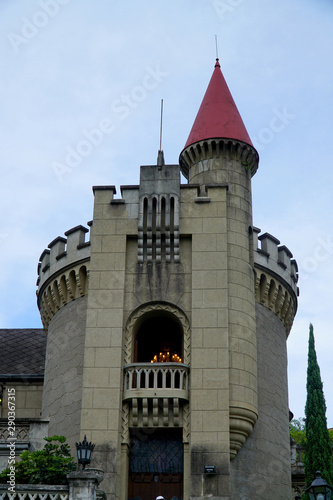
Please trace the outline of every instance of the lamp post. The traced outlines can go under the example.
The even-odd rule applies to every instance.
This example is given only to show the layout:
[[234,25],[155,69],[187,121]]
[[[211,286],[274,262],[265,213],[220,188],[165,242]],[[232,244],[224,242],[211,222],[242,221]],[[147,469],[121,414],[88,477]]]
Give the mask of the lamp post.
[[92,453],[94,449],[95,445],[90,442],[88,443],[85,434],[83,442],[76,443],[78,462],[78,463],[82,465],[82,469],[85,469],[86,464],[90,464]]
[[326,481],[321,478],[321,472],[317,470],[316,475],[316,479],[312,483],[305,491],[307,493],[310,500],[331,500],[332,498],[333,487],[327,484]]

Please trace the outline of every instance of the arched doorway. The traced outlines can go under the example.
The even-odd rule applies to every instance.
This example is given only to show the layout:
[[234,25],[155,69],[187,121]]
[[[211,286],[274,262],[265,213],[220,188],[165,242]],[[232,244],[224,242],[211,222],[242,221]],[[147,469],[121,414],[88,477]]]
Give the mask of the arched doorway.
[[[156,427],[146,427],[130,428],[129,478],[128,483],[128,498],[138,500],[155,500],[157,496],[162,496],[167,500],[183,499],[183,464],[184,458],[182,428],[175,428],[173,424],[174,421],[170,414],[170,420],[166,423],[166,428]],[[157,382],[149,378],[149,387],[171,387],[171,378],[174,364],[183,363],[184,340],[183,328],[178,319],[167,311],[152,311],[140,319],[134,332],[133,359],[134,364],[140,365],[139,370],[143,371],[153,364],[159,374]],[[154,411],[161,414],[166,411],[163,409],[164,399],[155,399],[160,407],[153,409],[152,401],[146,401],[146,407],[148,412]],[[167,370],[163,386],[161,371],[162,365]],[[179,382],[177,376],[173,382],[178,389]],[[138,402],[138,407],[140,412],[142,402]],[[144,382],[140,381],[140,387],[145,387]]]

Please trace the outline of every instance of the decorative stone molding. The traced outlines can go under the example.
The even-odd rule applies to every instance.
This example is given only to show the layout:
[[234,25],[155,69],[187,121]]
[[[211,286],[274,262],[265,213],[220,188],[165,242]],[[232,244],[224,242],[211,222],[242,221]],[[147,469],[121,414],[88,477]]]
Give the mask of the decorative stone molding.
[[297,309],[297,303],[291,292],[286,287],[279,283],[277,279],[267,272],[259,269],[255,269],[255,297],[256,301],[271,310],[280,318],[284,325],[288,334],[290,332]]
[[[297,264],[291,253],[287,247],[280,245],[280,241],[268,233],[259,235],[261,229],[253,228],[254,261],[255,275],[255,300],[274,312],[282,321],[286,329],[287,336],[290,332],[297,309],[297,299],[299,292],[297,285],[298,279],[298,269]],[[259,247],[258,240],[262,243]]]
[[38,305],[44,328],[47,332],[49,323],[54,315],[61,307],[78,298],[86,295],[88,291],[89,271],[89,260],[82,265],[74,266],[53,276],[42,288],[38,295]]
[[90,242],[85,240],[85,235],[89,230],[82,226],[77,226],[64,233],[68,238],[58,237],[50,243],[40,256],[40,260],[38,265],[37,296],[37,300],[43,325],[46,331],[47,331],[50,320],[58,310],[69,302],[85,295],[88,290],[89,267],[90,257]]
[[[158,302],[141,305],[129,317],[126,323],[125,332],[124,361],[125,367],[124,382],[125,386],[122,416],[122,443],[128,443],[129,437],[129,427],[141,428],[154,427],[180,427],[185,424],[187,436],[189,427],[188,404],[188,392],[189,386],[188,375],[190,356],[190,325],[187,317],[183,311],[177,307],[168,303]],[[165,383],[163,387],[153,389],[149,388],[149,371],[151,364],[138,363],[132,364],[134,335],[141,323],[150,315],[159,313],[166,314],[173,317],[181,326],[183,331],[184,351],[184,363],[165,363],[162,369],[162,379]],[[142,383],[144,387],[141,388],[141,380],[138,387],[133,388],[133,382],[138,376],[137,370],[140,369],[139,364],[145,370],[143,376]],[[167,387],[166,378],[167,371],[173,368],[171,378],[174,382],[174,387]],[[177,370],[181,370],[182,374],[177,383],[176,376]],[[161,364],[158,364],[157,371],[161,369]],[[181,387],[177,385],[181,382]]]
[[52,486],[54,485],[32,485],[26,484],[22,485],[16,484],[14,488],[14,492],[8,491],[8,484],[0,484],[0,500],[12,500],[16,498],[20,500],[69,500],[69,489],[67,485],[62,486],[60,485]]
[[149,263],[154,261],[158,263],[165,262],[169,263],[172,262],[178,263],[180,258],[179,253],[180,246],[179,235],[180,214],[179,210],[180,200],[180,172],[179,165],[160,165],[158,166],[141,166],[140,173],[139,205],[138,224],[138,263],[148,262]]
[[251,171],[251,177],[255,174],[258,168],[259,156],[256,150],[249,145],[240,141],[229,139],[217,138],[200,141],[189,146],[181,152],[179,160],[182,173],[188,180],[190,168],[198,162],[212,158],[220,158],[236,159],[241,161],[245,169]]
[[229,422],[230,430],[230,460],[234,459],[238,452],[240,450],[244,443],[251,433],[257,420],[257,415],[252,409],[238,406],[231,403],[230,406]]
[[124,387],[123,400],[126,401],[136,397],[149,398],[174,398],[188,401],[189,397],[189,367],[182,363],[133,363],[124,367]]
[[147,315],[154,313],[166,313],[170,316],[173,316],[180,324],[183,330],[184,354],[184,364],[189,366],[190,358],[190,325],[187,317],[183,311],[176,306],[162,302],[153,302],[140,306],[131,313],[126,323],[125,332],[124,357],[124,364],[128,365],[132,362],[133,354],[133,347],[134,335],[139,325],[143,322]]

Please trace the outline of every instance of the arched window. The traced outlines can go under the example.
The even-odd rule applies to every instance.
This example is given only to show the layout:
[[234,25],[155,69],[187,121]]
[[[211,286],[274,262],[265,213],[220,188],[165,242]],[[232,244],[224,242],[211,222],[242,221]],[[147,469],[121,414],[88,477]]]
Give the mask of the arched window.
[[141,324],[136,333],[135,342],[134,362],[183,362],[183,332],[179,323],[173,319],[167,316],[162,316],[158,315],[147,319]]

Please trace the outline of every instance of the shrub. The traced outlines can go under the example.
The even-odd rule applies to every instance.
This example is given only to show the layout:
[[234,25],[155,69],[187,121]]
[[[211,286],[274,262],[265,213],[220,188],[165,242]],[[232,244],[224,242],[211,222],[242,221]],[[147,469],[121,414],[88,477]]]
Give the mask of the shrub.
[[[41,484],[56,485],[67,484],[66,475],[72,471],[77,470],[77,466],[73,458],[70,453],[70,448],[64,436],[53,436],[48,438],[43,438],[47,442],[42,450],[37,450],[33,452],[25,451],[20,455],[21,460],[15,464],[15,479],[17,484]],[[8,467],[0,475],[0,484],[7,483],[10,470]]]

